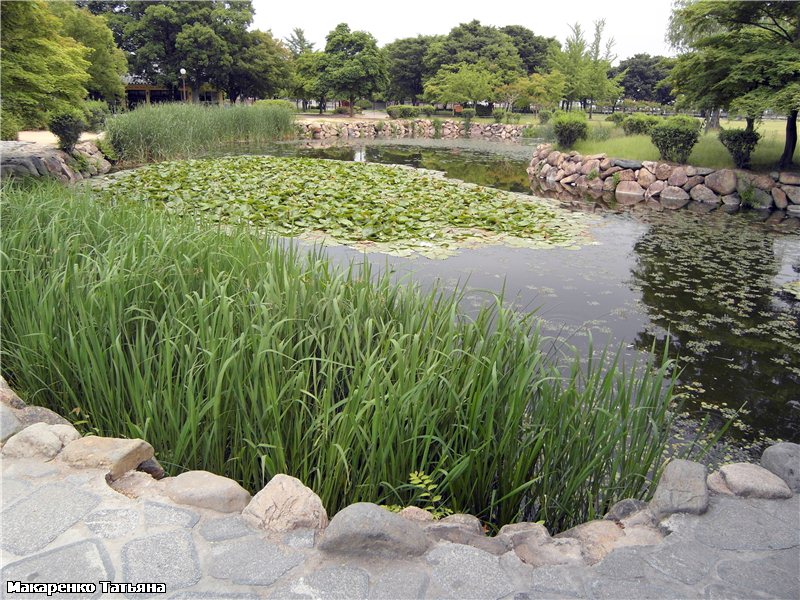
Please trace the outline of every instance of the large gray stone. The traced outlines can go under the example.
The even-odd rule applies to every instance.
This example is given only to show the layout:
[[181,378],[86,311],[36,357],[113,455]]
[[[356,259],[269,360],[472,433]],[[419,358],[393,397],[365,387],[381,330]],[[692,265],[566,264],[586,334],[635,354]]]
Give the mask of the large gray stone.
[[192,586],[200,580],[201,572],[196,549],[189,532],[177,530],[132,540],[124,545],[121,551],[123,580],[127,582],[157,582],[166,584],[167,590],[173,591]]
[[683,512],[694,514],[702,514],[707,510],[709,494],[706,484],[707,470],[705,466],[698,463],[680,459],[673,459],[665,468],[651,503],[651,508],[656,515],[663,516],[674,513]]
[[498,556],[508,552],[511,548],[510,544],[506,539],[499,537],[488,537],[482,533],[476,533],[468,528],[441,521],[428,524],[425,528],[425,532],[428,536],[437,541],[447,541],[460,544],[469,545]]
[[571,538],[580,542],[584,560],[589,564],[595,564],[613,550],[615,543],[626,535],[623,530],[616,522],[604,519],[587,522],[554,536],[558,539],[563,538]]
[[782,190],[788,199],[792,204],[800,204],[800,187],[796,186],[783,185]]
[[400,598],[407,598],[413,600],[418,600],[424,598],[429,585],[430,578],[426,572],[415,566],[398,565],[386,569],[378,575],[372,577],[372,584],[369,594],[370,600],[396,600]]
[[751,560],[730,560],[720,563],[717,568],[717,573],[720,579],[735,589],[764,593],[773,598],[784,598],[788,599],[800,597],[800,574],[797,570],[787,571],[770,556]]
[[18,499],[35,489],[33,481],[27,480],[14,479],[4,475],[0,480],[0,502],[2,502],[2,510]]
[[633,160],[612,159],[613,166],[617,166],[626,169],[632,169],[634,170],[642,168],[642,162]]
[[25,428],[36,423],[43,423],[51,425],[69,424],[69,421],[59,415],[51,410],[44,407],[36,406],[26,406],[19,411],[17,415]]
[[14,409],[23,409],[26,405],[13,390],[8,384],[6,380],[0,376],[0,404],[4,404]]
[[800,173],[790,172],[786,171],[780,173],[779,178],[780,183],[784,184],[800,186]]
[[629,205],[636,204],[644,199],[645,189],[640,184],[635,181],[620,181],[615,190],[615,198],[620,204]]
[[284,532],[299,528],[306,529],[324,529],[328,524],[327,513],[320,499],[315,493],[296,478],[282,474],[274,476],[266,486],[254,496],[244,509],[243,516],[247,522],[255,527],[274,532]]
[[116,480],[128,471],[135,470],[138,465],[154,456],[154,450],[150,444],[140,439],[129,439],[88,436],[69,443],[62,452],[60,458],[66,463],[79,468],[97,468],[108,469],[112,480]]
[[250,495],[243,487],[233,480],[205,471],[188,471],[170,479],[166,488],[167,494],[174,502],[213,510],[225,513],[240,512],[247,506],[251,499]]
[[29,554],[43,548],[89,513],[101,500],[97,495],[68,485],[52,483],[42,486],[4,510],[0,515],[2,541],[0,545],[3,549],[18,555]]
[[350,566],[340,566],[338,567],[328,567],[316,571],[304,578],[304,582],[312,591],[313,597],[323,600],[367,600],[370,580],[369,574],[361,568]]
[[[115,573],[113,565],[106,550],[100,542],[95,540],[82,540],[5,565],[2,570],[2,591],[6,592],[6,581],[16,581],[42,583],[97,583],[101,581],[114,581]],[[95,593],[77,594],[68,594],[64,596],[73,599],[100,597],[101,591],[98,584]],[[47,597],[38,595],[32,597]],[[22,595],[27,598],[32,596]]]
[[61,450],[63,446],[60,438],[51,430],[51,426],[44,423],[36,423],[19,431],[10,437],[2,448],[2,455],[13,458],[35,458],[46,461],[52,460]]
[[442,594],[437,597],[452,598],[469,598],[474,600],[489,599],[493,600],[501,598],[514,591],[514,585],[500,568],[499,558],[471,547],[457,544],[445,543],[436,547],[427,554],[426,558],[430,567],[432,583],[440,588]]
[[[695,539],[709,547],[727,550],[745,551],[749,550],[760,551],[796,548],[800,542],[797,531],[800,526],[797,503],[792,500],[775,501],[771,500],[746,499],[726,496],[715,496],[710,504],[708,512],[701,518],[695,518],[691,526]],[[771,514],[764,509],[768,504],[779,505],[787,514]]]
[[161,503],[148,501],[144,503],[143,513],[146,522],[148,526],[173,526],[187,528],[191,528],[199,521],[199,516],[193,511]]
[[219,579],[226,579],[238,584],[266,586],[272,584],[290,570],[303,562],[304,558],[301,553],[257,537],[247,537],[215,543],[211,546],[211,557],[208,574]]
[[527,587],[530,591],[528,595],[529,600],[542,599],[558,599],[587,598],[588,596],[584,589],[583,582],[583,568],[572,566],[551,566],[533,569]]
[[678,598],[688,598],[687,590],[678,584],[672,584],[668,582],[654,582],[642,580],[597,579],[586,584],[591,598],[598,600],[619,600],[623,599],[650,600],[674,600]]
[[5,403],[0,403],[0,443],[4,443],[12,436],[22,429],[22,425],[18,418],[17,418],[15,410]]
[[647,508],[647,503],[643,501],[631,498],[627,498],[617,502],[612,506],[604,516],[604,519],[618,522],[629,517],[633,514]]
[[666,186],[660,193],[660,200],[662,205],[666,208],[674,210],[682,208],[687,205],[690,199],[689,194],[680,187],[672,186]]
[[368,503],[357,503],[347,507],[335,515],[323,535],[319,548],[328,553],[370,556],[382,556],[390,558],[419,556],[425,553],[430,545],[430,540],[418,525],[374,504]]
[[702,184],[700,184],[693,187],[690,191],[690,197],[694,200],[698,202],[711,203],[715,204],[720,202],[719,196],[706,186]]
[[704,184],[719,195],[728,195],[733,193],[737,188],[737,179],[736,174],[733,170],[727,169],[723,169],[706,175]]
[[139,521],[139,516],[136,510],[129,509],[106,509],[93,512],[84,519],[84,522],[91,531],[102,538],[117,538],[131,534],[138,527]]
[[656,548],[654,552],[650,552],[643,557],[647,564],[668,578],[674,579],[688,585],[693,585],[705,579],[711,571],[718,557],[718,553],[695,542],[681,541],[674,543],[666,542]]
[[781,478],[760,466],[748,463],[736,463],[720,467],[720,473],[727,487],[737,496],[772,499],[790,498],[792,494],[791,490]]
[[782,479],[789,487],[792,491],[796,493],[800,492],[800,445],[789,442],[782,442],[771,446],[763,452],[760,465]]

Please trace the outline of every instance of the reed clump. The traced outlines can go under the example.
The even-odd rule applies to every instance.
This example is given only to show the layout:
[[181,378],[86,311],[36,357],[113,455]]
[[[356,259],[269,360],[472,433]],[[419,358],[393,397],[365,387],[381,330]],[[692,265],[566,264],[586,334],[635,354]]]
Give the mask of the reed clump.
[[103,205],[84,193],[41,182],[33,186],[6,185],[2,207],[2,372],[27,400],[67,414],[86,432],[148,439],[173,475],[184,469],[206,469],[234,478],[255,493],[277,472],[295,475],[319,494],[331,514],[356,500],[404,504],[413,498],[405,483],[414,471],[431,475],[447,509],[473,513],[496,527],[519,519],[542,520],[555,532],[597,516],[622,497],[646,497],[668,440],[673,376],[665,358],[626,368],[612,355],[557,357],[529,318],[492,302],[470,319],[459,310],[460,295],[400,285],[362,265],[333,267],[321,251],[304,249],[242,229],[226,229],[130,204]]

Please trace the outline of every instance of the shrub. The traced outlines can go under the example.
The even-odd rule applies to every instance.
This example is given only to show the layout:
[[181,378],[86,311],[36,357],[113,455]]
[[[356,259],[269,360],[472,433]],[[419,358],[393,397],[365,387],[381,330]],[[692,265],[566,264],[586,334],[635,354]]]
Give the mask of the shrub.
[[463,108],[461,112],[461,116],[466,122],[470,122],[476,115],[476,108]]
[[442,120],[438,118],[433,118],[432,123],[434,130],[434,139],[440,139],[442,135],[442,126],[443,128]]
[[59,148],[67,152],[71,152],[78,141],[82,132],[86,131],[87,125],[83,114],[79,111],[75,109],[56,113],[50,117],[48,126],[50,131],[57,136]]
[[90,100],[83,103],[83,110],[87,124],[87,130],[94,132],[102,131],[106,120],[111,114],[110,108],[106,102],[102,101],[96,101]]
[[719,133],[720,142],[724,145],[731,155],[737,168],[747,169],[750,165],[750,157],[761,137],[758,132],[738,129],[723,130]]
[[275,107],[279,107],[283,109],[288,110],[292,112],[297,112],[297,107],[295,103],[287,100],[277,99],[265,99],[261,100],[258,100],[252,105],[259,108]]
[[620,112],[615,112],[608,116],[606,120],[611,122],[618,126],[628,117],[624,113]]
[[700,122],[690,117],[680,116],[673,116],[655,126],[651,132],[651,140],[658,150],[662,159],[680,163],[685,163],[691,153],[692,149],[699,139]]
[[507,119],[508,112],[505,108],[495,108],[492,113],[492,117],[495,123],[501,123],[506,117]]
[[622,127],[626,135],[648,135],[652,132],[653,128],[661,122],[660,118],[650,115],[636,113],[631,115],[630,115],[622,121]]
[[408,105],[393,105],[386,108],[387,112],[392,119],[405,118],[416,118],[420,116],[421,112],[421,108],[416,106]]
[[560,112],[552,118],[553,131],[558,145],[564,148],[570,148],[580,139],[586,139],[588,132],[588,125],[586,115],[581,112]]
[[524,138],[534,138],[538,137],[538,128],[532,125],[527,125],[522,129],[521,136]]
[[[334,109],[334,114],[343,114],[350,115],[350,106],[339,106]],[[361,108],[355,105],[353,107],[353,113],[358,114],[362,112]]]
[[538,117],[540,124],[547,124],[553,115],[553,111],[547,110],[548,109],[539,110]]
[[18,138],[18,134],[21,128],[21,123],[16,116],[3,110],[0,114],[0,140],[16,141]]
[[119,157],[113,145],[109,141],[106,137],[99,137],[95,142],[97,147],[107,160],[111,162],[115,162],[119,160]]
[[434,115],[436,110],[434,106],[432,105],[423,105],[421,108],[421,113],[427,117],[430,117]]
[[360,109],[363,110],[367,110],[372,109],[373,105],[373,104],[370,100],[364,99],[360,99],[355,102],[355,106]]
[[510,124],[518,124],[521,120],[521,114],[512,112],[513,111],[509,111],[506,116],[506,122]]

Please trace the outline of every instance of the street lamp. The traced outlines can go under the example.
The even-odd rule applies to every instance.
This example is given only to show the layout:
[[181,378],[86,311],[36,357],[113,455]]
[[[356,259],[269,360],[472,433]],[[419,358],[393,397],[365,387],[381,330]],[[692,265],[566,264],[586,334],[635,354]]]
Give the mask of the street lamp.
[[185,68],[181,68],[180,71],[179,71],[183,82],[183,86],[182,95],[183,102],[186,102],[187,98],[186,97],[186,82],[185,77],[187,72]]

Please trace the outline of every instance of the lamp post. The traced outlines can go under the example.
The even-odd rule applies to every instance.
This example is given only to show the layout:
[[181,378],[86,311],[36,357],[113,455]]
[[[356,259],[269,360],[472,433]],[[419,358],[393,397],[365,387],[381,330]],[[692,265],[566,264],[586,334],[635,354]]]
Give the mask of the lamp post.
[[181,76],[183,84],[182,95],[183,102],[187,102],[186,91],[186,82],[185,77],[187,72],[185,68],[181,68],[179,72]]

